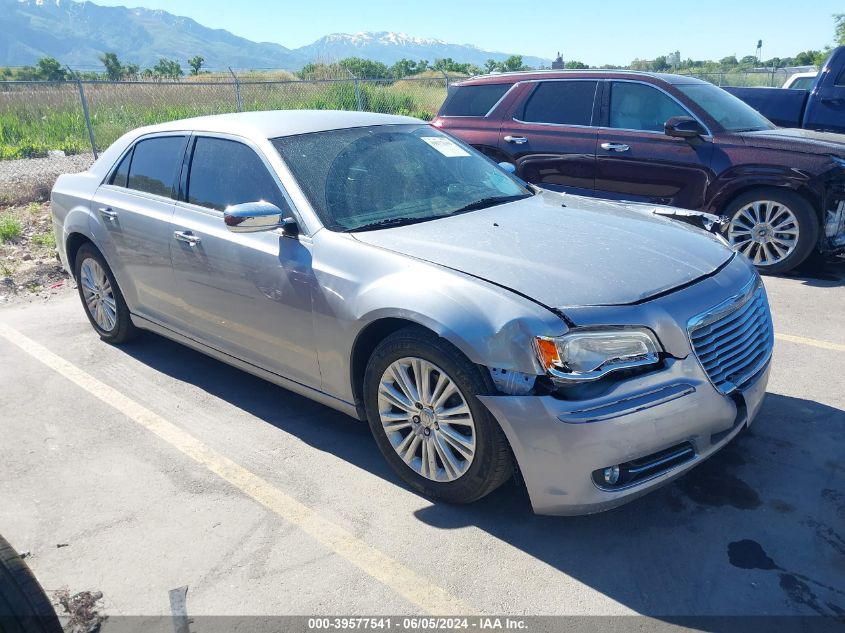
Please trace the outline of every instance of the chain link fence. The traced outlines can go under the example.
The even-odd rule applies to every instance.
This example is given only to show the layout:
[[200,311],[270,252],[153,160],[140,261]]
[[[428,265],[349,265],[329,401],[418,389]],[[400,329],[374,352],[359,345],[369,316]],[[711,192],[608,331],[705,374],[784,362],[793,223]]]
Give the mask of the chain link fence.
[[730,71],[705,73],[687,72],[679,73],[707,81],[718,86],[751,87],[781,87],[788,78],[799,71],[786,68],[775,68],[773,69],[752,69],[740,71]]
[[0,202],[12,203],[17,200],[38,199],[48,193],[57,174],[86,169],[98,154],[123,134],[137,127],[188,117],[244,111],[300,109],[324,109],[357,110],[408,115],[430,121],[445,98],[451,78],[444,73],[398,79],[364,79],[356,78],[301,80],[260,80],[249,76],[242,79],[233,72],[229,78],[191,77],[176,81],[106,81],[102,80],[48,81],[0,81]]

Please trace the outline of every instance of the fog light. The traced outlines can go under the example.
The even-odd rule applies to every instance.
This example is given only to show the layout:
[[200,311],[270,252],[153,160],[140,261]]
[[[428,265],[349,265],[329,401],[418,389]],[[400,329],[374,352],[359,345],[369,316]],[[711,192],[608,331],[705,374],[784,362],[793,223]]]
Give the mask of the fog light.
[[618,465],[615,465],[610,467],[605,468],[603,471],[604,482],[609,485],[613,485],[617,483],[619,479],[620,473],[620,469]]

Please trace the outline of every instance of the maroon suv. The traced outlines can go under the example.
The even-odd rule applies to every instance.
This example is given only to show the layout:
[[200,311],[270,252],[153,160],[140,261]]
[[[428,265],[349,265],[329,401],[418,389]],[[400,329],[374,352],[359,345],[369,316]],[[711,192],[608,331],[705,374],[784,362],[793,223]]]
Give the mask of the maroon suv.
[[779,273],[795,267],[815,251],[825,255],[845,254],[845,135],[778,128],[742,101],[712,84],[685,76],[615,71],[539,71],[482,76],[454,85],[433,123],[497,160],[514,164],[519,177],[542,187],[577,194],[689,208],[729,216],[724,235],[736,249],[748,256],[761,270]]

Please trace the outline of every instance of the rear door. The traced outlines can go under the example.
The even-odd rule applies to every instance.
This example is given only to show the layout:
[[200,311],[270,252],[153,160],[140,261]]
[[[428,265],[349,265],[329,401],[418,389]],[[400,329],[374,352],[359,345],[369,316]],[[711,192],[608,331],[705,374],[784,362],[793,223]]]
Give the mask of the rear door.
[[600,84],[597,80],[587,79],[533,81],[525,97],[503,122],[499,137],[499,149],[517,168],[517,174],[525,180],[549,189],[592,196],[596,172],[596,150],[597,132],[593,125],[597,112],[597,94]]
[[320,379],[313,330],[311,304],[315,280],[311,265],[311,244],[309,236],[287,237],[277,230],[253,233],[230,233],[224,224],[222,211],[230,205],[261,200],[274,203],[287,215],[293,215],[292,204],[259,150],[245,140],[221,135],[199,135],[192,139],[184,180],[182,199],[176,205],[170,242],[170,254],[180,296],[180,329],[187,335],[213,348],[300,383],[319,389]]
[[614,199],[648,202],[697,209],[703,207],[706,188],[711,179],[710,166],[713,149],[713,143],[699,139],[689,140],[666,136],[664,132],[664,123],[673,116],[692,116],[690,112],[666,92],[650,84],[627,80],[609,81],[603,114],[603,125],[598,131],[597,166],[595,189],[596,196]]
[[175,283],[170,264],[171,223],[174,207],[178,179],[188,136],[184,134],[164,134],[141,138],[127,151],[95,194],[92,207],[99,220],[91,226],[117,279],[131,312],[163,324],[169,324],[176,298]]

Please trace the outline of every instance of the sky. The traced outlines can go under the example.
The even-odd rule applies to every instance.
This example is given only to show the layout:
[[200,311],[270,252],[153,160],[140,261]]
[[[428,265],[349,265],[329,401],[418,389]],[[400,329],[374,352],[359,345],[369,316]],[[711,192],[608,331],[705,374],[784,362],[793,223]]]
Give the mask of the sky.
[[362,31],[394,31],[461,44],[474,44],[482,49],[552,58],[560,51],[565,60],[578,60],[592,65],[611,64],[626,65],[635,58],[649,59],[678,50],[683,59],[719,59],[728,55],[753,55],[758,40],[763,39],[762,59],[791,56],[803,50],[822,48],[833,41],[833,13],[845,12],[843,0],[807,0],[796,5],[795,0],[706,0],[702,2],[651,0],[606,0],[599,2],[560,0],[432,0],[411,2],[402,0],[188,0],[92,0],[97,4],[147,7],[190,17],[208,27],[225,29],[250,40],[274,42],[292,49],[307,44],[331,32],[352,33]]

